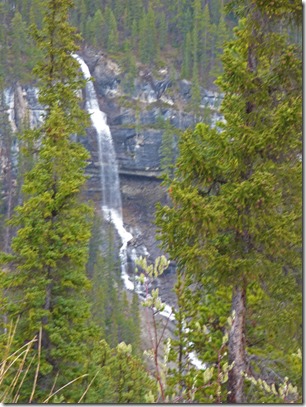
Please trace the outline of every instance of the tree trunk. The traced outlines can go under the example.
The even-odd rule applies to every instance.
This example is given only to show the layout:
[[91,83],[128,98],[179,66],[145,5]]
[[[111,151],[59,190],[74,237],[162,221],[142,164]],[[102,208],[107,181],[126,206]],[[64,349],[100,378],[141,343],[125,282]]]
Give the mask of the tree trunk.
[[246,291],[245,284],[237,285],[233,288],[232,304],[232,311],[234,314],[234,319],[229,335],[229,364],[234,363],[233,368],[229,371],[228,382],[228,392],[227,403],[241,403],[245,402],[244,391],[244,379],[241,373],[246,370],[245,339],[246,300]]

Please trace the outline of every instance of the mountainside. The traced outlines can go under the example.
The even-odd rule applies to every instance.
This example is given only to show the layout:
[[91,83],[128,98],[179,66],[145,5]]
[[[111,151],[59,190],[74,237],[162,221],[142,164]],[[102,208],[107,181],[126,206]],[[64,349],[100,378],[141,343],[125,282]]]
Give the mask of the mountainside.
[[[133,274],[136,265],[132,260],[135,256],[148,255],[151,262],[161,253],[155,235],[155,206],[157,202],[167,203],[167,192],[161,185],[161,175],[166,169],[163,165],[163,157],[170,162],[174,162],[176,147],[169,152],[165,149],[170,140],[176,146],[178,132],[194,126],[197,121],[202,119],[212,124],[221,117],[218,111],[222,98],[219,93],[201,88],[201,106],[202,116],[193,114],[190,110],[191,90],[192,85],[190,81],[170,79],[167,69],[160,70],[158,79],[154,77],[147,67],[139,64],[137,74],[130,88],[125,87],[126,76],[119,65],[108,57],[89,48],[85,48],[81,53],[92,75],[101,110],[106,113],[112,136],[119,170],[123,209],[123,221],[134,237],[129,246],[129,273]],[[29,120],[30,127],[38,126],[43,110],[37,100],[37,90],[32,86],[18,84],[6,91],[6,102],[9,107],[12,130],[21,129],[25,120]],[[81,137],[80,140],[90,152],[91,158],[86,171],[89,176],[86,189],[87,198],[95,202],[98,212],[101,206],[100,162],[99,163],[96,133],[93,128],[88,128],[88,138]],[[166,273],[162,284],[161,297],[173,304],[175,300],[171,290],[175,278],[173,273]],[[2,166],[4,172],[8,161],[3,160]],[[14,171],[17,177],[17,160]]]
[[0,0],[0,354],[0,402],[169,403],[210,403],[299,402],[302,398],[302,249],[302,144],[302,98],[301,5],[298,0],[272,2],[249,0]]

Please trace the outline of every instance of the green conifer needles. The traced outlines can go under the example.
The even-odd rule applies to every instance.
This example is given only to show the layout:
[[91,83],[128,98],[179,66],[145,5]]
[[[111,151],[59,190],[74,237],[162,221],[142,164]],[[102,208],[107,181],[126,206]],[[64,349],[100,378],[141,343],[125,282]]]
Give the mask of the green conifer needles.
[[[176,260],[180,271],[184,271],[189,286],[195,296],[186,298],[185,307],[198,309],[199,315],[201,301],[205,303],[211,282],[233,289],[232,310],[236,312],[236,323],[229,337],[230,364],[235,360],[235,365],[229,377],[230,402],[245,402],[240,371],[246,369],[246,327],[246,292],[257,284],[275,300],[274,292],[284,285],[281,312],[291,303],[284,298],[291,298],[293,291],[296,299],[301,297],[301,289],[298,283],[301,277],[301,160],[301,131],[302,113],[301,76],[302,70],[300,52],[296,44],[290,43],[286,32],[276,28],[275,22],[280,18],[290,20],[291,6],[279,17],[272,5],[262,8],[258,1],[250,1],[249,8],[244,10],[245,15],[236,31],[236,38],[225,47],[223,62],[224,74],[217,82],[225,94],[222,110],[225,121],[219,124],[220,132],[198,123],[194,131],[187,131],[180,141],[180,152],[173,181],[169,184],[169,192],[173,203],[172,207],[158,208],[157,219],[160,232],[159,236],[172,259]],[[292,331],[292,320],[289,334],[291,338],[300,338],[301,311]],[[268,332],[267,326],[264,334],[271,338]],[[202,290],[202,294],[196,295],[197,290]],[[283,330],[287,329],[289,325],[284,325]]]
[[71,380],[83,373],[86,362],[85,342],[88,332],[89,305],[84,294],[90,285],[85,272],[91,225],[91,210],[89,206],[81,202],[80,193],[86,179],[84,171],[89,155],[82,145],[74,141],[71,135],[83,133],[88,121],[87,114],[80,109],[78,93],[85,82],[80,77],[77,63],[70,54],[75,51],[77,38],[73,29],[68,22],[68,13],[73,1],[49,0],[46,4],[46,11],[42,31],[36,33],[37,42],[45,57],[36,69],[36,73],[39,78],[40,100],[46,110],[44,123],[38,131],[28,131],[22,138],[36,139],[37,149],[36,158],[32,169],[26,174],[23,187],[24,203],[17,210],[10,224],[18,228],[17,234],[12,243],[12,254],[10,258],[10,270],[3,275],[3,283],[6,290],[7,305],[5,312],[10,319],[21,316],[15,338],[16,344],[29,340],[42,328],[42,358],[38,385],[43,392],[59,370],[65,373],[65,381]]

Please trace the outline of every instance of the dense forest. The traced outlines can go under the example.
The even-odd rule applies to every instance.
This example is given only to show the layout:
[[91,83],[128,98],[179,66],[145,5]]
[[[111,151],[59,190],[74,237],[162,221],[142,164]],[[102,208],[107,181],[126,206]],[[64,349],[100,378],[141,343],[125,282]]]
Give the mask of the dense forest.
[[[134,0],[122,1],[77,0],[71,14],[71,22],[78,30],[82,34],[85,44],[107,52],[117,59],[124,59],[131,76],[136,61],[160,67],[166,66],[177,70],[182,77],[206,84],[212,84],[222,69],[220,58],[224,41],[232,37],[232,28],[238,20],[233,13],[225,15],[223,4],[223,0],[209,1],[157,1]],[[27,81],[31,78],[31,71],[40,55],[34,42],[28,35],[28,28],[32,23],[41,28],[45,7],[43,2],[32,0],[20,0],[16,1],[1,1],[1,70],[7,79]]]
[[[1,157],[0,190],[0,403],[302,403],[302,54],[301,50],[302,4],[296,0],[0,0],[0,151]],[[162,186],[167,192],[167,204],[158,204],[156,210],[157,239],[165,255],[149,265],[144,257],[136,260],[135,280],[144,287],[145,298],[124,288],[117,238],[113,227],[86,197],[86,169],[90,154],[79,140],[86,138],[91,116],[83,109],[82,94],[86,83],[75,55],[87,49],[102,53],[123,67],[126,88],[133,85],[139,67],[147,67],[155,74],[165,67],[173,80],[191,81],[191,108],[196,114],[201,100],[200,87],[219,91],[223,99],[220,109],[223,119],[214,126],[200,122],[185,131],[179,131],[165,122],[161,166],[164,171]],[[8,116],[7,91],[16,86],[35,86],[39,92],[39,103],[44,109],[44,122],[32,129],[26,117],[20,120],[18,131],[12,127]],[[167,270],[170,261],[175,264],[177,305],[166,318],[166,308],[152,282]],[[153,346],[144,355],[142,342],[144,328]],[[172,334],[168,336],[168,323],[174,326]]]

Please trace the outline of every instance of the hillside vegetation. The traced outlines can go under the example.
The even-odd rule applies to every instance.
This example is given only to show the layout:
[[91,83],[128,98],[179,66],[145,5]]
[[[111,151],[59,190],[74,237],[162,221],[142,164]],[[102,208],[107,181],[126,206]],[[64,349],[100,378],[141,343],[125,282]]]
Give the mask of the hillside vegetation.
[[[301,24],[302,4],[297,0],[11,0],[0,0],[0,106],[1,188],[0,249],[0,403],[21,403],[280,403],[302,403],[302,92]],[[127,294],[123,286],[114,229],[94,211],[94,204],[84,199],[89,153],[75,135],[86,137],[90,117],[82,108],[81,94],[86,84],[73,53],[83,51],[86,47],[119,62],[132,82],[138,66],[145,66],[155,72],[165,67],[175,79],[189,79],[192,84],[192,107],[198,109],[201,87],[218,89],[224,96],[220,111],[225,119],[214,128],[201,122],[181,134],[166,122],[161,166],[164,170],[163,186],[168,192],[168,205],[158,205],[156,213],[157,237],[164,252],[175,265],[177,306],[168,319],[162,316],[167,308],[160,299],[158,289],[152,289],[153,281],[168,268],[168,259],[160,256],[153,265],[139,258],[135,272],[145,294],[143,302],[135,292]],[[10,126],[6,105],[8,88],[34,84],[39,90],[39,102],[44,108],[44,122],[34,130],[26,120],[20,124],[17,135]],[[144,318],[151,349],[143,355],[141,337]],[[167,327],[171,322],[175,330],[172,340],[167,337]]]

